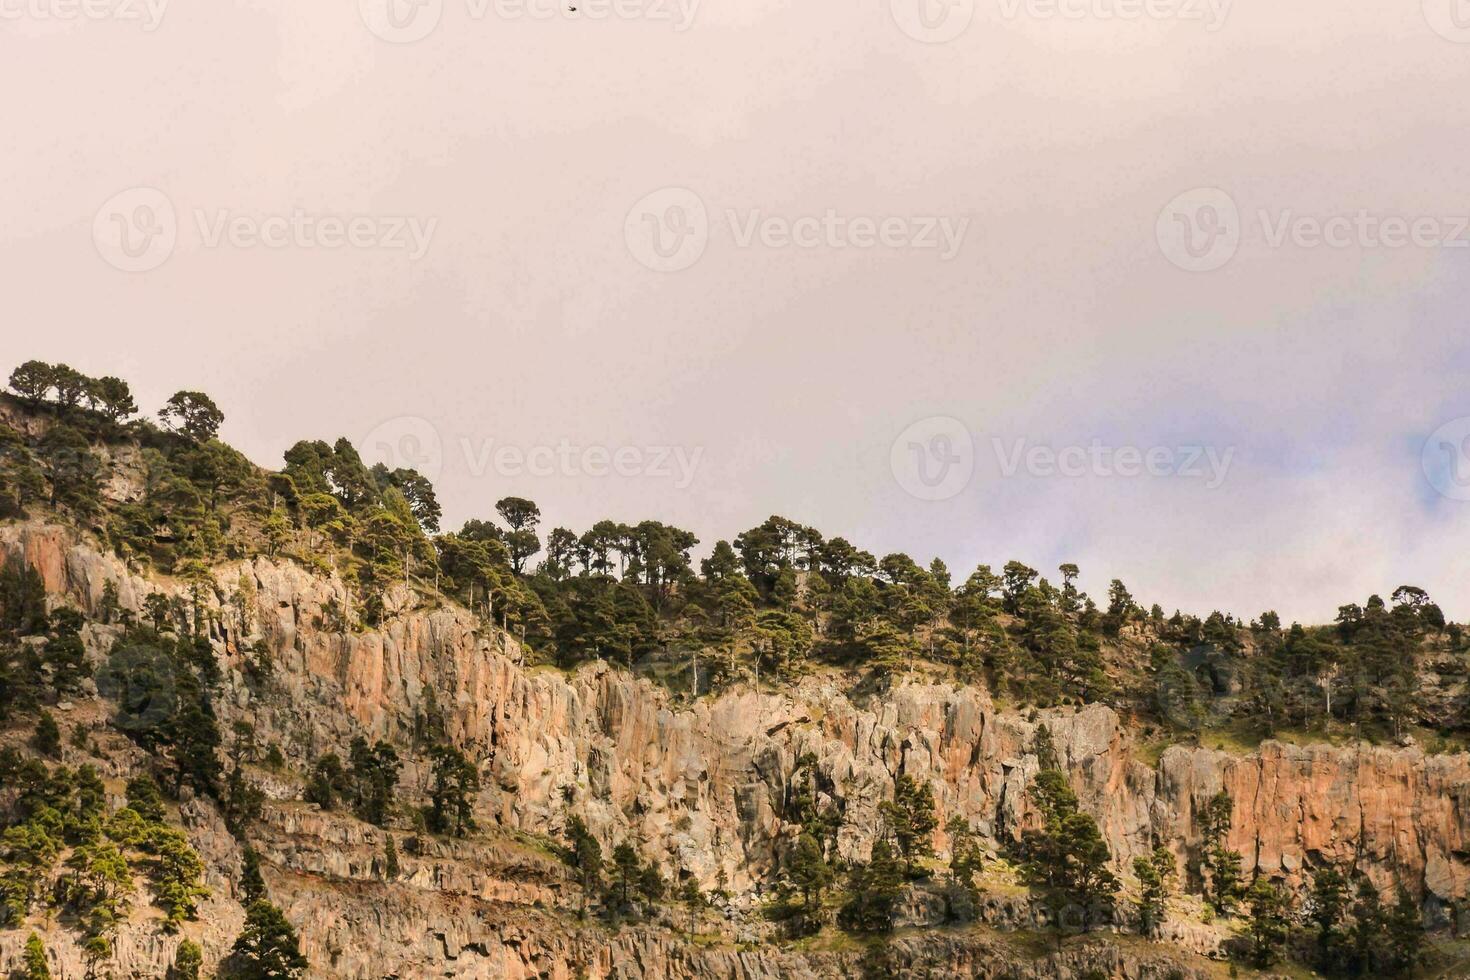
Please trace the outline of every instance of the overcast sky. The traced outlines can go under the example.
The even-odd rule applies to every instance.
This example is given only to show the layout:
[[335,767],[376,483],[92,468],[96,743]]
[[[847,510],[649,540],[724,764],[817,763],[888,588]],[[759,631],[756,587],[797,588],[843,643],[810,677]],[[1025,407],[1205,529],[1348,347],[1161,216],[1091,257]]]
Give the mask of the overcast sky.
[[209,391],[229,416],[222,435],[267,466],[298,438],[348,438],[434,475],[451,528],[509,493],[538,500],[549,526],[654,517],[694,530],[707,545],[779,512],[875,551],[942,557],[957,575],[1015,557],[1047,572],[1075,560],[1094,595],[1120,576],[1146,604],[1327,621],[1341,604],[1409,582],[1426,587],[1451,616],[1470,617],[1470,487],[1470,336],[1470,135],[1470,5],[1460,0],[1058,0],[681,0],[392,0],[175,4],[159,0],[0,0],[1,183],[4,369],[31,356],[127,377],[150,409],[178,387]]

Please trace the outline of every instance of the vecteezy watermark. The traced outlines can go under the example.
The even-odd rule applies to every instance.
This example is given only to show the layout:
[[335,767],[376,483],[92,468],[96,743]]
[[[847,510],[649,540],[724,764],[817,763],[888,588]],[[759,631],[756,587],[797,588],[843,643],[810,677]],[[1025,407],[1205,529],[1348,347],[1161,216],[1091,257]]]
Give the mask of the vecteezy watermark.
[[1441,425],[1424,442],[1421,452],[1421,465],[1428,482],[1438,493],[1447,498],[1460,501],[1470,501],[1470,417],[1460,417]]
[[[203,248],[337,250],[341,249],[403,251],[411,262],[423,258],[430,246],[439,219],[415,216],[359,214],[355,215],[319,214],[299,208],[276,214],[218,209],[193,208],[191,213],[198,242]],[[180,224],[173,203],[166,194],[154,188],[140,187],[123,191],[102,204],[93,220],[93,239],[100,255],[111,265],[126,272],[143,272],[159,267],[173,254],[179,240]]]
[[[991,442],[1000,477],[1011,478],[1021,474],[1034,478],[1141,477],[1194,479],[1203,481],[1206,489],[1216,489],[1224,483],[1235,456],[1235,448],[1206,445],[1110,445],[1097,438],[1088,443],[1057,447],[1031,443],[1025,436],[1009,440],[993,436]],[[969,485],[976,465],[975,440],[963,421],[947,416],[931,416],[909,425],[894,441],[890,450],[890,465],[894,478],[905,491],[918,499],[936,501],[955,497]]]
[[1047,445],[1030,445],[1024,436],[1009,442],[995,436],[991,442],[1003,477],[1012,477],[1023,471],[1029,476],[1047,478],[1058,476],[1066,478],[1094,477],[1172,477],[1206,480],[1206,489],[1215,489],[1223,484],[1234,457],[1235,448],[1200,445],[1160,446],[1110,446],[1095,438],[1087,445],[1071,445],[1057,448]]
[[1323,216],[1298,214],[1292,209],[1257,209],[1252,216],[1244,219],[1234,199],[1220,188],[1198,188],[1176,196],[1160,213],[1156,223],[1156,237],[1163,255],[1177,267],[1194,272],[1210,272],[1228,264],[1248,237],[1270,249],[1343,249],[1470,248],[1470,215],[1401,215],[1362,210]]
[[1300,248],[1324,247],[1342,249],[1355,247],[1367,249],[1432,248],[1470,248],[1470,215],[1422,216],[1412,217],[1378,214],[1366,210],[1324,217],[1297,215],[1287,208],[1273,215],[1263,210],[1257,213],[1267,245],[1274,249],[1290,245]]
[[1179,194],[1161,210],[1156,221],[1156,239],[1165,257],[1179,268],[1194,272],[1207,272],[1221,268],[1233,258],[1240,244],[1241,232],[1238,208],[1229,194],[1218,188],[1198,188]]
[[370,32],[380,39],[394,43],[412,43],[423,39],[435,30],[442,18],[444,10],[444,0],[358,0],[359,12],[363,22]]
[[[701,0],[463,0],[464,14],[469,20],[477,22],[492,18],[508,21],[590,20],[632,20],[671,24],[675,32],[686,32],[693,24]],[[423,40],[437,29],[445,14],[446,0],[359,0],[359,13],[368,30],[381,40],[401,44]]]
[[443,445],[437,428],[428,420],[415,416],[400,416],[382,422],[358,442],[360,454],[369,463],[381,463],[390,470],[405,469],[414,470],[432,482],[441,474],[444,460]]
[[737,247],[747,248],[754,244],[773,249],[791,248],[812,249],[872,248],[937,250],[940,261],[952,260],[960,250],[970,219],[963,216],[847,216],[828,208],[820,215],[787,216],[766,214],[758,209],[741,212],[732,209],[725,212]]
[[975,8],[974,0],[889,0],[890,13],[894,21],[902,32],[909,37],[922,43],[937,44],[954,40],[966,31],[973,19]]
[[492,470],[499,476],[510,478],[525,476],[543,478],[557,476],[602,478],[611,477],[671,480],[674,489],[683,490],[692,484],[703,456],[703,448],[666,445],[624,445],[620,446],[578,445],[564,439],[553,445],[544,444],[527,446],[497,443],[494,439],[481,440],[478,445],[462,437],[460,446],[472,476],[479,477]]
[[0,0],[0,21],[69,22],[82,21],[114,21],[138,24],[144,32],[153,32],[160,26],[170,0]]
[[[954,258],[960,250],[971,219],[964,216],[848,215],[829,208],[818,214],[790,215],[768,213],[758,209],[726,209],[722,213],[731,240],[737,248],[798,249],[906,249],[936,251],[941,262]],[[705,203],[695,192],[679,186],[656,190],[640,199],[625,216],[624,235],[628,249],[637,261],[655,271],[672,272],[689,268],[704,254],[713,230]]]
[[[493,438],[475,439],[463,436],[453,441],[453,450],[458,453],[470,475],[478,479],[492,473],[498,477],[644,478],[671,481],[675,489],[684,490],[692,484],[703,457],[704,448],[657,444],[633,445],[579,445],[565,438],[554,444],[521,445],[501,442]],[[419,416],[400,416],[383,421],[355,443],[361,456],[368,464],[381,463],[391,470],[405,469],[415,471],[432,482],[443,472],[446,456],[444,439],[435,424]]]
[[164,263],[174,250],[178,230],[174,207],[168,196],[155,188],[139,187],[123,191],[106,201],[97,211],[93,223],[93,241],[102,258],[118,269],[129,272],[142,272],[156,268]]
[[630,209],[625,218],[624,233],[625,242],[631,254],[642,264],[655,271],[668,272],[680,271],[693,265],[702,255],[708,243],[709,233],[708,215],[702,199],[692,191],[681,187],[666,187],[647,194]]
[[890,450],[890,467],[896,481],[910,495],[925,501],[939,501],[953,498],[967,487],[972,477],[975,463],[974,443],[968,428],[960,420],[946,416],[935,416],[922,419],[908,426],[894,441]]
[[1003,19],[1014,20],[1023,17],[1041,20],[1088,20],[1130,22],[1145,21],[1201,22],[1207,32],[1216,32],[1224,25],[1234,0],[998,0]]
[[1422,0],[1422,10],[1424,18],[1432,30],[1444,38],[1456,43],[1470,43],[1470,0]]
[[701,0],[466,0],[471,17],[484,16],[476,10],[491,5],[497,17],[507,20],[588,20],[597,21],[610,19],[646,21],[671,24],[674,31],[681,33],[692,27]]
[[112,723],[115,727],[131,733],[152,732],[163,727],[174,714],[177,705],[174,666],[162,651],[150,645],[129,645],[119,642],[96,672],[95,679],[99,693],[117,704]]
[[405,251],[410,262],[420,260],[429,249],[439,219],[400,215],[356,215],[316,214],[297,208],[283,214],[266,214],[237,212],[226,209],[195,209],[193,213],[200,239],[207,248],[232,247],[241,249],[259,247],[274,249],[294,248],[334,250],[343,248]]

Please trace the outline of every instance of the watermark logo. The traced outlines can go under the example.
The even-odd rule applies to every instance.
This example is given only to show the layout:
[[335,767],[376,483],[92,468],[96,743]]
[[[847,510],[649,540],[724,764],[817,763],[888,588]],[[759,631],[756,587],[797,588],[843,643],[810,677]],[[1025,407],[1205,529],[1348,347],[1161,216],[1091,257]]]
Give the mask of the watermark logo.
[[153,32],[159,27],[166,12],[169,0],[0,0],[0,21],[32,21],[37,22],[114,21],[138,24],[144,32]]
[[265,214],[238,212],[228,209],[195,209],[193,213],[196,230],[204,247],[212,249],[227,245],[239,249],[262,247],[272,249],[296,248],[333,250],[347,248],[366,250],[404,251],[410,261],[418,261],[428,252],[439,219],[414,216],[314,214],[299,208],[282,214]]
[[563,438],[557,443],[525,446],[485,439],[476,444],[464,437],[459,445],[470,473],[477,478],[492,470],[498,477],[513,479],[528,476],[536,478],[564,477],[601,479],[609,477],[669,480],[677,491],[692,485],[703,456],[703,448],[668,445],[579,445]]
[[1435,248],[1470,248],[1470,216],[1422,216],[1382,215],[1362,209],[1353,214],[1340,214],[1323,217],[1295,214],[1290,208],[1274,214],[1261,210],[1257,214],[1266,244],[1274,250],[1290,245],[1304,249],[1326,247],[1335,249],[1360,248],[1366,249]]
[[703,200],[691,190],[681,187],[670,187],[657,190],[640,199],[626,214],[624,229],[625,241],[630,252],[640,263],[655,271],[674,272],[689,268],[701,257],[708,243],[709,221]]
[[1197,188],[1178,195],[1161,210],[1156,221],[1156,239],[1163,254],[1175,266],[1190,272],[1209,272],[1223,267],[1235,256],[1241,242],[1241,226],[1238,207],[1231,196],[1220,188]]
[[914,40],[930,44],[946,43],[957,38],[967,30],[974,17],[975,7],[974,0],[889,0],[890,12],[894,21],[903,33]]
[[1205,480],[1206,489],[1215,489],[1223,484],[1234,458],[1235,448],[1203,445],[1155,446],[1145,448],[1130,445],[1114,446],[1095,438],[1087,445],[1069,445],[1058,448],[1041,444],[1033,445],[1024,437],[1009,441],[994,437],[992,444],[1001,475],[1007,479],[1023,472],[1028,476],[1042,478],[1123,477],[1171,477]]
[[361,455],[368,463],[381,463],[390,470],[411,469],[433,482],[443,470],[444,455],[442,440],[436,427],[428,420],[415,416],[400,416],[385,421],[377,426],[358,443]]
[[1328,215],[1300,214],[1289,208],[1273,210],[1259,208],[1243,216],[1232,196],[1217,188],[1199,188],[1179,195],[1160,212],[1155,231],[1161,251],[1174,265],[1192,272],[1211,272],[1231,261],[1245,238],[1271,249],[1333,249],[1394,250],[1406,248],[1470,249],[1470,214],[1386,214],[1365,209]]
[[1470,0],[1422,0],[1422,9],[1425,20],[1433,31],[1445,39],[1457,43],[1470,43]]
[[[410,261],[418,261],[428,252],[439,219],[415,216],[315,214],[299,208],[283,213],[250,213],[226,209],[192,208],[183,229],[193,231],[201,247],[208,249],[292,248],[309,250],[370,249],[404,252]],[[182,225],[170,197],[153,187],[137,187],[123,191],[102,204],[93,219],[93,239],[100,256],[114,267],[127,272],[145,272],[158,268],[175,252]]]
[[1108,22],[1172,21],[1202,23],[1206,31],[1213,33],[1223,27],[1230,11],[1232,0],[1000,0],[1001,16],[1010,21],[1024,16],[1032,19],[1077,21],[1089,19]]
[[1447,422],[1434,431],[1424,443],[1421,452],[1421,462],[1423,471],[1431,486],[1444,497],[1460,501],[1470,501],[1470,417],[1462,417]]
[[115,703],[116,711],[113,721],[115,727],[131,733],[145,733],[157,731],[174,716],[177,705],[174,665],[162,651],[150,645],[119,646],[99,668],[95,677],[99,694]]
[[444,0],[358,0],[359,12],[369,31],[382,40],[397,44],[412,43],[423,39],[435,30],[443,16]]
[[934,416],[919,420],[906,428],[893,442],[890,452],[890,467],[896,481],[911,496],[928,501],[941,501],[955,497],[967,487],[973,475],[975,460],[974,443],[968,428],[960,420],[946,416]]
[[[918,250],[936,252],[940,261],[949,261],[960,253],[970,222],[970,217],[945,215],[879,215],[843,214],[830,207],[819,213],[795,215],[775,214],[758,209],[726,208],[719,215],[735,248],[798,249]],[[668,187],[644,196],[627,214],[624,225],[625,242],[631,254],[644,266],[662,272],[677,272],[692,266],[705,253],[716,224],[701,197],[685,187]]]
[[578,444],[564,438],[555,443],[517,444],[490,438],[459,437],[446,440],[432,422],[419,416],[397,416],[379,424],[355,443],[366,464],[380,463],[390,470],[409,469],[434,482],[443,472],[447,455],[454,455],[475,480],[491,475],[498,479],[570,477],[580,479],[633,478],[669,481],[679,491],[692,485],[703,458],[704,448],[661,444]]
[[152,187],[136,187],[118,193],[103,204],[96,213],[93,224],[93,240],[101,257],[114,267],[127,272],[145,272],[159,267],[171,256],[177,242],[178,228],[174,207],[167,195]]
[[[672,24],[675,32],[686,32],[693,24],[701,0],[464,0],[462,15],[475,24],[493,17],[502,21],[577,21],[632,20]],[[445,12],[445,0],[358,0],[361,18],[371,33],[382,40],[396,44],[406,44],[424,40],[440,26]]]
[[802,249],[870,249],[878,247],[893,249],[936,250],[941,261],[952,260],[961,250],[970,219],[963,216],[847,216],[829,208],[820,215],[787,216],[766,214],[758,209],[742,212],[731,209],[725,212],[737,247],[746,248],[756,244],[771,249],[797,248]]
[[611,19],[672,23],[675,33],[687,31],[693,24],[701,0],[468,0],[470,14],[473,19],[483,18],[487,6],[492,5],[498,18],[511,21],[522,20],[548,21],[553,19],[601,21]]
[[64,25],[74,21],[116,21],[139,25],[148,34],[158,29],[169,6],[169,0],[0,0],[0,21],[59,22]]

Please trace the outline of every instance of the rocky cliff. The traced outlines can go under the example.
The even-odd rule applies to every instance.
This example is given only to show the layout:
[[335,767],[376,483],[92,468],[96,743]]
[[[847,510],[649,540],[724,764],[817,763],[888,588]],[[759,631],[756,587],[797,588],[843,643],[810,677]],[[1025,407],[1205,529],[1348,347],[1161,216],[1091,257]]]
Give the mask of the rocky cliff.
[[[571,889],[562,866],[524,841],[560,836],[569,801],[606,845],[631,837],[643,853],[712,887],[722,880],[735,897],[724,932],[732,945],[743,939],[738,923],[790,828],[781,816],[795,760],[809,753],[847,815],[839,848],[848,857],[866,857],[878,826],[877,807],[901,772],[932,783],[943,823],[958,814],[998,846],[1032,820],[1024,790],[1038,763],[1031,751],[1037,726],[1046,723],[1083,805],[1098,820],[1120,870],[1161,842],[1189,860],[1200,842],[1196,813],[1223,787],[1238,801],[1230,842],[1256,869],[1293,878],[1320,861],[1354,862],[1383,886],[1399,881],[1434,904],[1464,897],[1470,872],[1470,757],[1400,749],[1266,744],[1253,756],[1174,746],[1150,766],[1116,713],[1099,705],[1021,714],[997,710],[983,689],[914,683],[859,696],[832,675],[813,676],[780,691],[745,689],[679,704],[662,688],[602,664],[572,674],[523,667],[516,643],[458,607],[406,592],[390,597],[394,612],[376,632],[332,631],[333,611],[349,600],[340,582],[264,558],[217,567],[211,596],[214,644],[226,669],[221,714],[253,723],[264,740],[278,740],[294,763],[343,746],[356,733],[404,743],[431,699],[444,714],[450,736],[478,760],[485,780],[478,811],[494,839],[450,844],[425,840],[392,883],[377,868],[383,831],[282,799],[269,805],[260,836],[273,894],[300,928],[316,970],[340,976],[684,976],[737,977],[851,975],[860,953],[687,947],[666,927],[605,934],[579,926],[569,915]],[[57,598],[99,613],[108,581],[122,606],[137,610],[149,591],[183,592],[184,584],[144,577],[65,528],[33,523],[0,527],[0,548],[31,563]],[[1047,960],[1019,954],[1002,938],[974,932],[903,937],[887,954],[950,975],[1065,976],[1075,945]],[[232,849],[198,803],[187,823],[227,891]],[[1114,942],[1106,975],[1149,976],[1180,968]],[[242,668],[248,651],[262,645],[275,666],[267,682],[249,681]],[[233,921],[221,910],[204,937],[214,958]],[[425,774],[410,760],[403,780],[419,786]],[[105,650],[107,627],[93,628],[93,646]],[[139,962],[161,962],[157,950],[136,953]],[[293,796],[288,778],[273,793]]]

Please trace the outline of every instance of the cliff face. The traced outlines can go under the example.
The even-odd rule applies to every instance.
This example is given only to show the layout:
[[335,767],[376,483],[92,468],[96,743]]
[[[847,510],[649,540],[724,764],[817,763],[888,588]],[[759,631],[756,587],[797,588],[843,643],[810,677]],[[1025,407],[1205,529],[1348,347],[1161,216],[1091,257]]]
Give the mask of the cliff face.
[[[1032,820],[1024,790],[1038,763],[1030,751],[1038,723],[1046,722],[1084,807],[1096,817],[1121,870],[1159,842],[1190,858],[1199,844],[1196,814],[1223,787],[1237,800],[1230,843],[1261,871],[1295,877],[1320,861],[1355,862],[1384,887],[1398,881],[1439,901],[1465,896],[1470,879],[1470,756],[1426,756],[1416,749],[1266,746],[1250,757],[1175,746],[1154,767],[1144,763],[1116,713],[1103,706],[1041,712],[1030,718],[997,710],[982,689],[905,683],[861,698],[822,676],[778,692],[744,689],[679,705],[663,689],[601,664],[574,674],[521,667],[517,644],[455,606],[395,613],[378,632],[331,632],[332,603],[347,603],[341,585],[292,565],[258,559],[216,569],[216,646],[226,670],[220,709],[226,720],[245,719],[297,760],[342,747],[355,733],[405,742],[432,695],[452,736],[482,767],[481,823],[533,835],[560,836],[568,799],[606,845],[632,837],[644,853],[713,887],[722,877],[742,905],[792,828],[780,818],[795,760],[809,753],[847,815],[839,847],[849,857],[866,857],[878,827],[877,808],[900,772],[932,782],[942,823],[957,813],[998,843]],[[583,963],[593,976],[787,976],[851,974],[853,963],[836,954],[809,954],[798,964],[771,952],[703,951],[698,966],[666,930],[634,930],[599,938],[565,919],[572,891],[558,862],[513,845],[424,843],[428,851],[404,858],[404,876],[389,884],[378,875],[382,831],[283,801],[269,806],[260,846],[272,867],[271,888],[302,932],[314,964],[344,976],[382,976],[390,962],[447,976],[532,976]],[[95,614],[110,580],[123,607],[138,609],[148,591],[183,592],[182,584],[142,578],[61,528],[30,524],[0,527],[0,551],[23,556],[44,578],[48,591]],[[928,951],[962,975],[983,976],[985,941],[971,936]],[[262,641],[276,667],[270,679],[252,687],[241,669],[246,651]],[[201,819],[191,827],[205,851],[232,861],[221,830]],[[421,786],[424,773],[410,761],[403,780]],[[1150,975],[1136,962],[1118,976]],[[934,843],[942,856],[949,846],[941,830]]]

